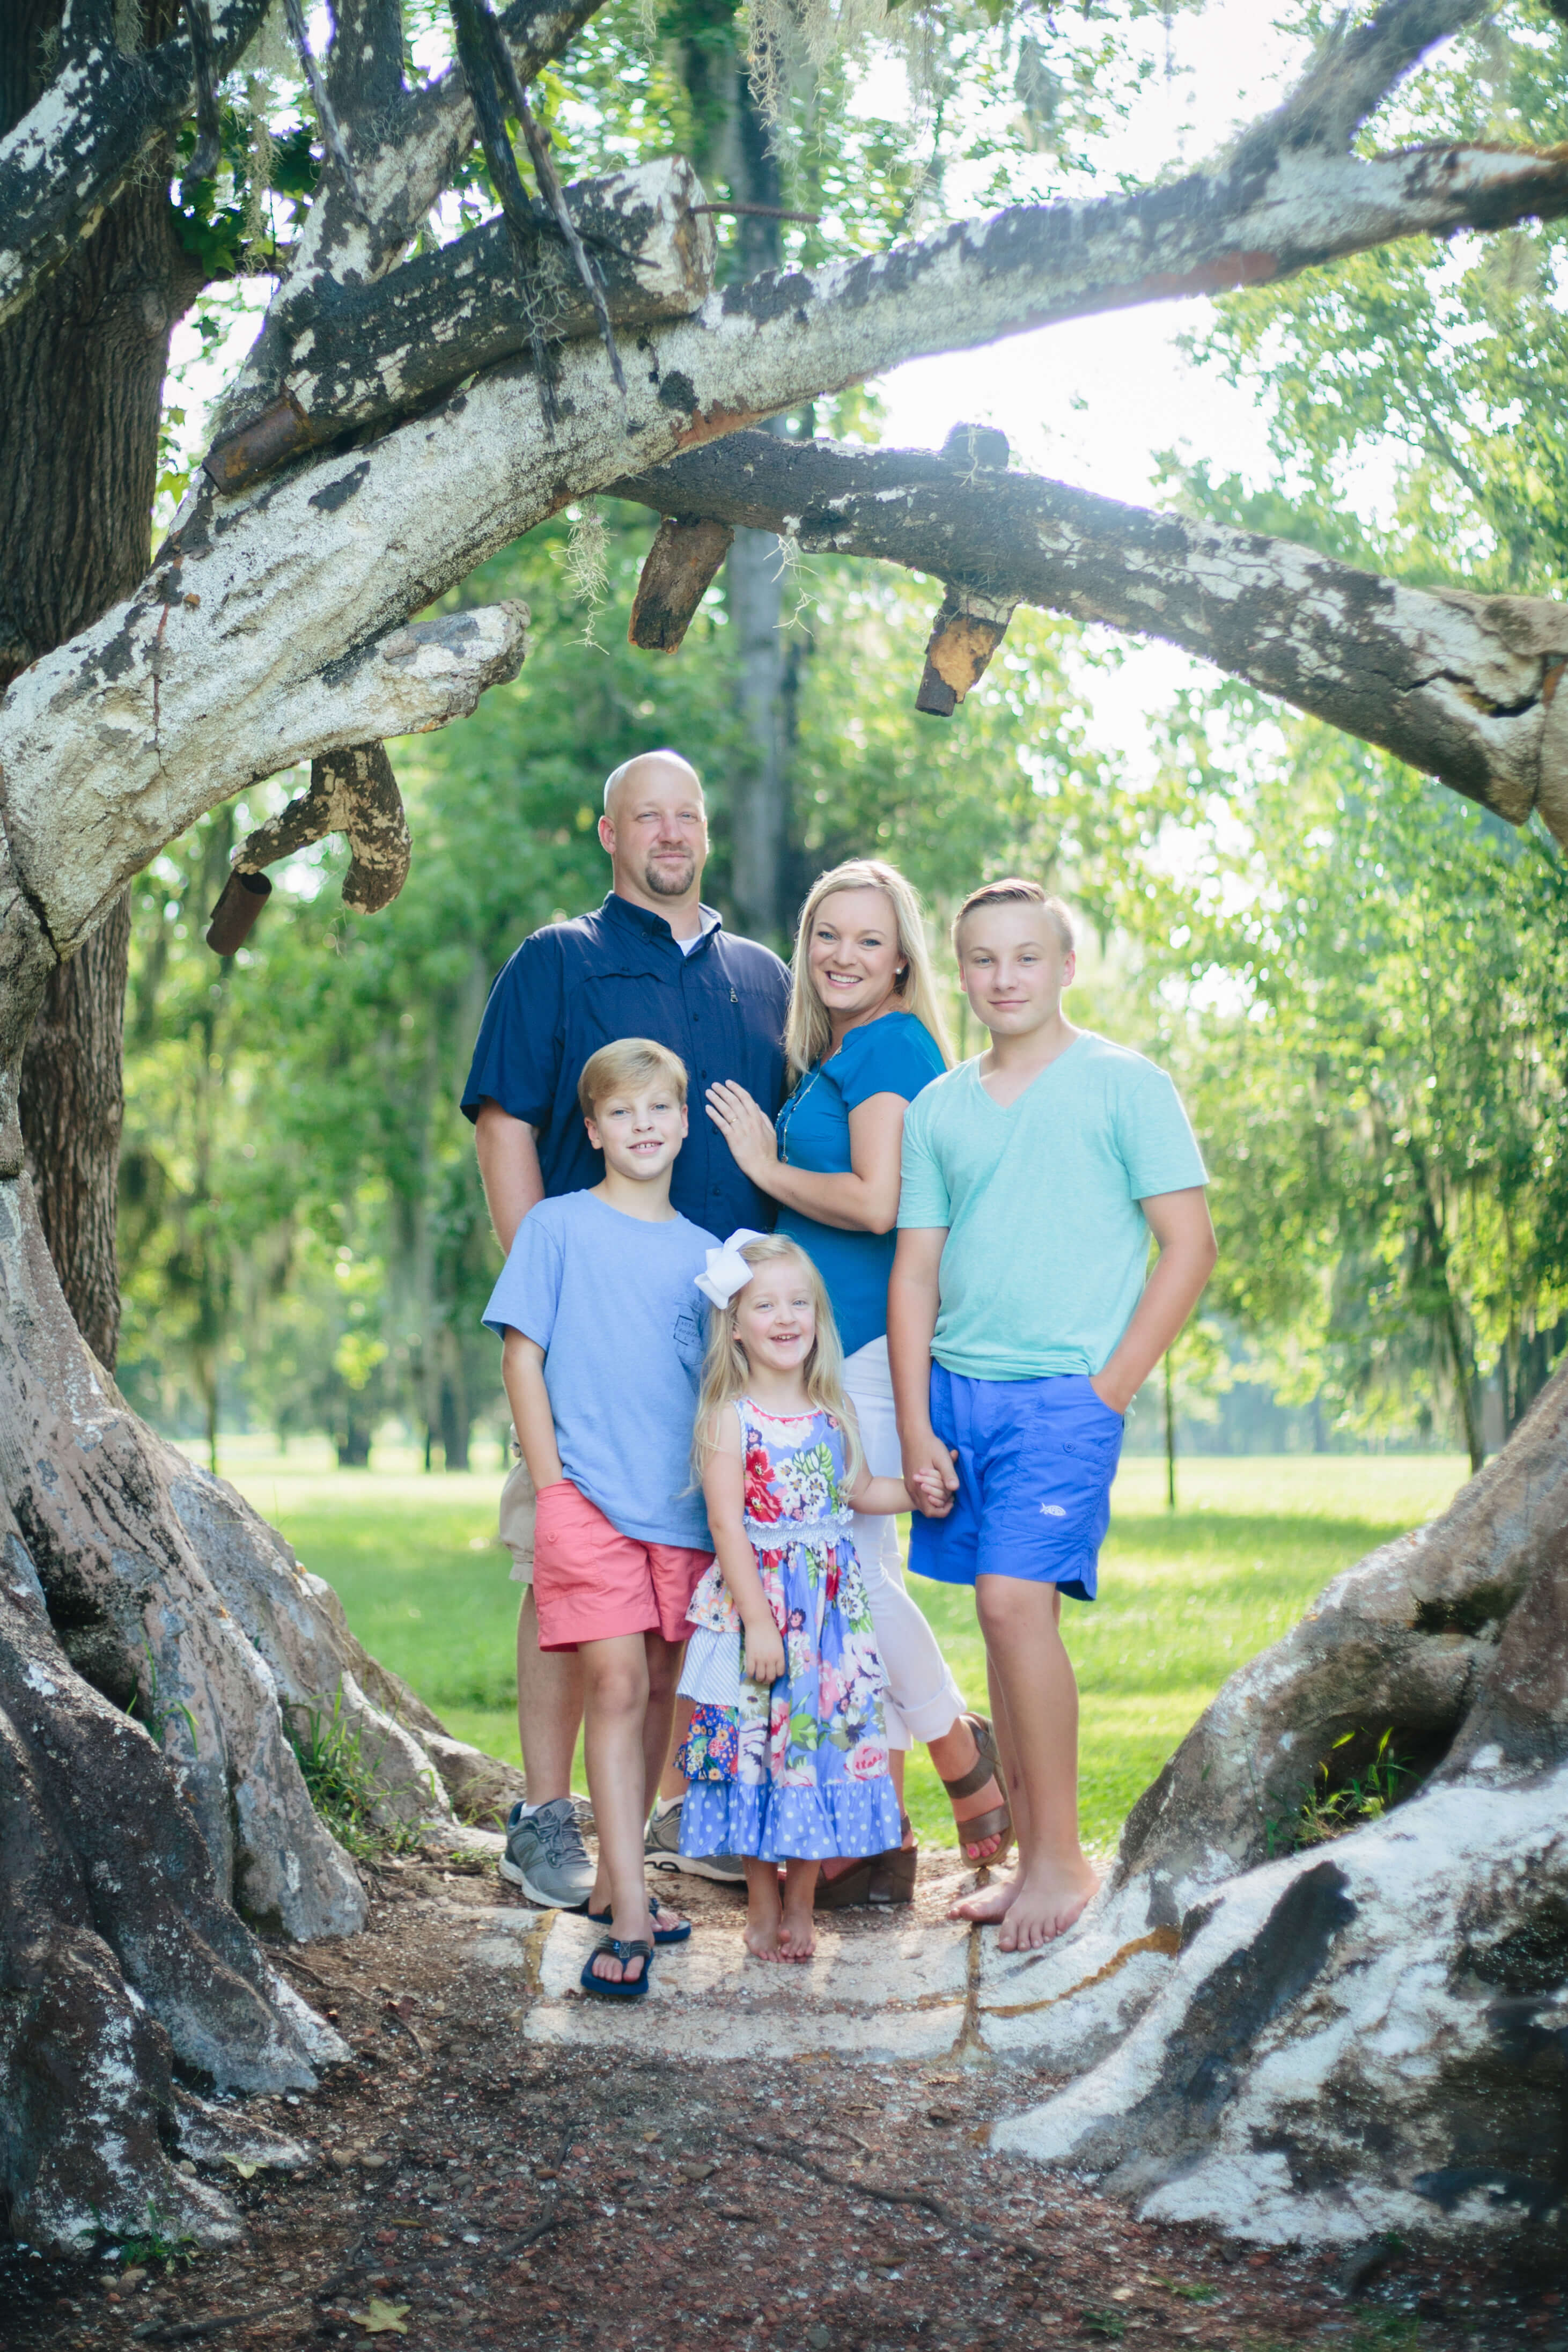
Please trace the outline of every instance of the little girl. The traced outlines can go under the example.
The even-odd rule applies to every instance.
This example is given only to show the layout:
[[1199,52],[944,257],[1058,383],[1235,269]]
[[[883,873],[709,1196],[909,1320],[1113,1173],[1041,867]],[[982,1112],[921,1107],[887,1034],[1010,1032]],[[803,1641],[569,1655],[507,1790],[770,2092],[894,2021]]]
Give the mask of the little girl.
[[[900,1843],[899,1809],[889,1777],[882,1696],[885,1680],[850,1529],[852,1509],[880,1516],[908,1511],[911,1502],[901,1482],[869,1476],[841,1383],[841,1350],[821,1275],[792,1240],[740,1232],[714,1252],[696,1285],[714,1304],[693,1446],[716,1556],[695,1591],[681,1691],[696,1707],[678,1759],[688,1777],[679,1842],[683,1853],[740,1853],[746,1859],[748,1904],[746,1946],[758,1959],[808,1961],[814,1951],[813,1899],[821,1859],[882,1853]],[[781,1902],[778,1864],[786,1865]]]

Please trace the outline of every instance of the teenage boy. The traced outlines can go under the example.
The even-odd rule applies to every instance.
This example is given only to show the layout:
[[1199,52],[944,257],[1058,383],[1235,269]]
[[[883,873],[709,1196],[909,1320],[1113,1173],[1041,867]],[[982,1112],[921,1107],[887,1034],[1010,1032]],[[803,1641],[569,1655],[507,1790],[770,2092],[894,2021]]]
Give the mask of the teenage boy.
[[[1077,1688],[1060,1628],[1061,1595],[1092,1601],[1128,1404],[1189,1317],[1216,1261],[1202,1159],[1173,1085],[1149,1060],[1067,1022],[1061,997],[1074,977],[1073,933],[1066,908],[1033,881],[1007,879],[983,887],[966,899],[953,929],[961,982],[991,1046],[925,1088],[905,1116],[897,1250],[889,1292],[889,1349],[906,1483],[917,1499],[951,1495],[950,1509],[914,1519],[909,1567],[925,1577],[973,1585],[1019,1847],[1016,1874],[955,1905],[950,1916],[999,1923],[1002,1948],[1030,1949],[1062,1933],[1078,1916],[1098,1884],[1077,1837]],[[1145,1285],[1150,1232],[1160,1254]]]
[[612,1925],[581,1975],[587,1991],[619,2000],[645,1994],[653,1944],[682,1939],[690,1927],[648,1900],[643,1879],[643,1826],[667,1753],[687,1605],[713,1554],[701,1496],[689,1460],[705,1335],[694,1283],[716,1239],[670,1205],[671,1173],[687,1131],[686,1068],[660,1043],[634,1037],[601,1047],[584,1065],[577,1095],[590,1141],[605,1164],[600,1183],[541,1202],[522,1220],[484,1320],[503,1337],[503,1374],[519,1442],[538,1496],[533,1589],[541,1650],[576,1653],[582,1673],[587,1777],[599,1840],[599,1866],[587,1907]]

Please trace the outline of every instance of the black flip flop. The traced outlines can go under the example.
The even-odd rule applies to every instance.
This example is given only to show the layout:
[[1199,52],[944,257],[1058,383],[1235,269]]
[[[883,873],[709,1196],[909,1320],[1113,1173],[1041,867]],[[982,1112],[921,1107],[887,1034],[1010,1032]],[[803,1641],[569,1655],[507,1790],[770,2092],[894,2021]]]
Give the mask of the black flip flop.
[[[585,1991],[597,1997],[613,2000],[636,2000],[646,1996],[653,1956],[653,1944],[642,1939],[620,1940],[609,1936],[600,1938],[580,1973],[580,1983]],[[593,1961],[603,1953],[612,1955],[624,1966],[631,1958],[641,1958],[643,1964],[641,1974],[635,1980],[612,1980],[594,1973]]]

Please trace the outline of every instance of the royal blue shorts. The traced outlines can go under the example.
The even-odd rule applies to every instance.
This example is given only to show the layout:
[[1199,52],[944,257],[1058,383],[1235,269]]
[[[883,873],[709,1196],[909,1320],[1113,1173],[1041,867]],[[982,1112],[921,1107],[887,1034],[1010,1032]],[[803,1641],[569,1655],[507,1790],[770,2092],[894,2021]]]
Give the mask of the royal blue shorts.
[[930,1416],[937,1438],[956,1451],[959,1482],[952,1512],[942,1520],[914,1515],[909,1560],[911,1571],[935,1580],[972,1585],[979,1574],[1054,1583],[1068,1596],[1089,1601],[1096,1596],[1098,1551],[1108,1527],[1111,1486],[1116,1473],[1124,1432],[1124,1419],[1101,1401],[1087,1375],[1062,1375],[1029,1381],[987,1381],[956,1374],[933,1364]]

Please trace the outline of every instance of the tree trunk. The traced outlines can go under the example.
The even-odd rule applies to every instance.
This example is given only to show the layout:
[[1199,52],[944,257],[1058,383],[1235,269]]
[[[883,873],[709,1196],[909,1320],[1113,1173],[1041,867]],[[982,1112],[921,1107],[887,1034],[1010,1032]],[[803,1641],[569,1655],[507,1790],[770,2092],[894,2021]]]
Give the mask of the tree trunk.
[[790,926],[785,895],[788,840],[788,778],[785,754],[783,696],[786,649],[781,630],[782,558],[777,535],[738,529],[726,563],[729,609],[737,641],[741,707],[748,742],[745,763],[733,777],[731,790],[732,886],[739,927],[775,948],[787,948]]
[[[1105,1892],[1063,1944],[987,1967],[980,2003],[1000,2016],[1009,2049],[1071,2083],[998,2129],[994,2144],[1100,2176],[1151,2218],[1192,2221],[1267,2241],[1463,2236],[1560,2255],[1568,2238],[1568,2068],[1562,2025],[1568,1953],[1568,1370],[1562,1368],[1501,1454],[1432,1523],[1385,1547],[1333,1581],[1297,1628],[1231,1679],[1130,1815]],[[1366,1771],[1385,1730],[1410,1769],[1396,1803],[1327,1843],[1313,1844],[1302,1808],[1326,1763],[1339,1782]]]
[[[0,688],[34,658],[64,642],[130,593],[147,568],[162,396],[171,328],[195,293],[200,276],[178,243],[161,154],[25,310],[0,330],[0,414],[5,417],[5,465],[0,471],[0,542],[7,551],[0,626]],[[129,905],[123,899],[85,950],[53,974],[22,1071],[21,1116],[39,1214],[68,1302],[85,1339],[107,1368],[115,1364],[120,1311],[115,1239],[118,1160],[122,1114],[121,1031],[130,928]],[[41,94],[47,37],[59,27],[61,0],[31,0],[13,12],[0,38],[0,132],[10,129]],[[158,0],[145,11],[147,39],[161,40],[179,19],[173,0]]]
[[[736,532],[724,573],[730,619],[736,634],[746,746],[730,787],[731,887],[738,925],[747,933],[779,948],[788,941],[788,781],[784,719],[785,641],[781,632],[782,566],[777,532],[742,528]],[[690,42],[682,53],[685,75],[698,131],[695,161],[710,185],[716,175],[737,203],[778,207],[783,200],[779,162],[749,83],[739,28],[730,9],[707,43]],[[782,225],[764,214],[739,215],[723,276],[740,285],[782,265]]]
[[129,893],[119,900],[110,919],[70,962],[56,968],[24,1060],[20,1108],[28,1165],[41,1223],[68,1303],[84,1339],[102,1365],[112,1370],[116,1359],[120,1308],[115,1234],[119,1158],[123,1108],[121,1036],[131,918]]
[[233,2233],[233,2219],[214,2189],[174,2174],[168,2150],[177,2140],[202,2161],[214,2128],[210,2113],[172,2091],[172,2065],[211,2075],[219,2087],[274,2089],[312,2081],[315,2065],[347,2053],[269,1970],[246,1925],[294,1938],[355,1932],[365,1914],[359,1875],[316,1814],[286,1731],[340,1706],[381,1789],[385,1819],[428,1823],[455,1843],[464,1837],[448,1790],[469,1816],[487,1820],[521,1788],[520,1777],[451,1738],[413,1693],[365,1655],[333,1595],[241,1499],[137,1422],[76,1333],[41,1234],[25,1171],[0,1181],[0,2189],[18,2235],[66,2247],[96,2226],[125,2231],[145,2221],[148,2199],[204,2240]]

